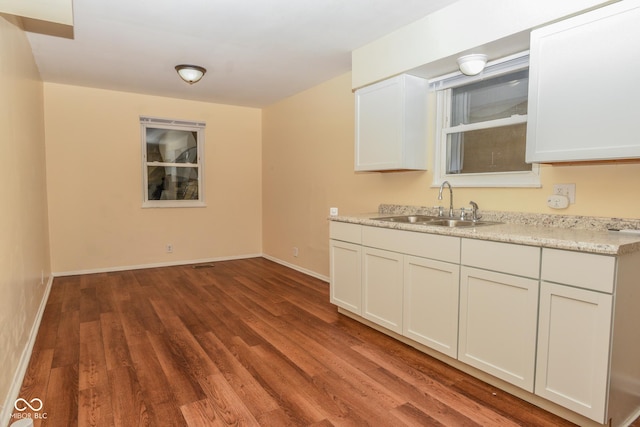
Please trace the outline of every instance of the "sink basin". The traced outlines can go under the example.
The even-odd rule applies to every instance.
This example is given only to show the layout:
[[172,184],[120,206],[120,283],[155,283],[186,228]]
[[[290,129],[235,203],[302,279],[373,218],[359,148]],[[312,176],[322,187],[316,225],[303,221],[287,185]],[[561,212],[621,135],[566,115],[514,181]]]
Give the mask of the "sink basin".
[[372,218],[377,220],[401,223],[438,226],[454,228],[461,227],[471,227],[500,224],[498,222],[465,220],[424,215],[405,215],[401,216],[397,216],[378,218]]
[[430,222],[429,225],[435,225],[448,227],[452,228],[457,227],[472,227],[486,225],[499,224],[495,222],[479,221],[464,220],[454,219],[445,219],[443,220],[438,220]]
[[422,224],[442,219],[439,217],[424,215],[404,215],[402,216],[397,216],[378,218],[373,218],[382,221],[396,222],[401,223]]

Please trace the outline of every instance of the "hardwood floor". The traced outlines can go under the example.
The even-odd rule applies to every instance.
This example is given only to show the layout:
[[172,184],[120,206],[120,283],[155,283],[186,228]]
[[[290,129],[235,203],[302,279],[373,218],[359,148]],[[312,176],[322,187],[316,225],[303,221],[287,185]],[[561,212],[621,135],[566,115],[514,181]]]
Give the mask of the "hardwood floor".
[[299,426],[365,425],[386,426],[409,425],[434,426],[562,426],[570,423],[488,385],[342,315],[329,303],[328,284],[261,258],[221,262],[205,266],[184,266],[55,278],[20,397],[28,401],[38,397],[44,403],[35,426],[219,426],[230,425]]

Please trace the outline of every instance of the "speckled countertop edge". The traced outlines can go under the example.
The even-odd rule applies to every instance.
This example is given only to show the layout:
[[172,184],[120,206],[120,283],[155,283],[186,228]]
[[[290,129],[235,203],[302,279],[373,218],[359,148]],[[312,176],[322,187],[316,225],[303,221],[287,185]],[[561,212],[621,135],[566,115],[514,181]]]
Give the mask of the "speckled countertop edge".
[[609,255],[622,255],[640,251],[640,234],[636,234],[613,231],[608,229],[631,229],[640,230],[640,220],[577,216],[517,213],[482,211],[482,220],[502,222],[501,224],[454,228],[383,221],[379,219],[387,216],[420,214],[425,215],[438,215],[434,208],[382,204],[379,208],[378,212],[335,216],[328,219],[335,221],[402,230],[510,243]]

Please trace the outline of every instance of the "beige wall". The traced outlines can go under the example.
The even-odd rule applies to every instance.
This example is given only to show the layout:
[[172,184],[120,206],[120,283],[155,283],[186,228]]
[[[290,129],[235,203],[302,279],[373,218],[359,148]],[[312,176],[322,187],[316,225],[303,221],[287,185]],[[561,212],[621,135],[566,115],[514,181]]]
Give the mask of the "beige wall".
[[26,37],[20,26],[18,19],[0,14],[0,232],[0,405],[7,404],[0,411],[0,424],[5,423],[12,409],[13,401],[8,401],[18,390],[13,380],[17,371],[27,366],[19,366],[45,290],[50,270],[49,263],[43,110],[42,106],[43,94],[42,84]]
[[[351,75],[347,74],[332,80],[273,105],[264,110],[263,139],[263,249],[266,254],[325,276],[329,274],[327,209],[332,206],[338,207],[341,213],[374,212],[380,203],[388,203],[433,206],[443,203],[437,200],[437,188],[431,188],[432,172],[358,173],[353,172],[354,154],[354,97],[351,91]],[[611,163],[598,165],[541,166],[542,188],[491,189],[487,188],[453,188],[456,209],[474,199],[485,210],[640,218],[640,164]],[[554,183],[576,183],[576,203],[561,212],[546,207],[546,197],[552,193]],[[429,128],[434,129],[434,115],[429,113]],[[293,247],[299,247],[299,257],[293,257]],[[430,135],[429,146],[433,146],[433,135]]]
[[[44,99],[52,262],[52,271],[60,273],[244,256],[261,254],[261,110],[57,84],[44,83]],[[142,209],[142,183],[140,115],[168,118],[205,121],[206,208],[180,208]],[[167,243],[173,244],[174,253],[164,253]]]
[[[346,74],[266,108],[263,113],[263,250],[266,254],[328,277],[328,207],[338,206],[341,213],[373,211],[381,202],[427,203],[428,186],[425,182],[426,174],[419,172],[384,174],[354,172],[354,99],[351,89],[350,74]],[[299,257],[293,257],[293,247],[299,247]]]

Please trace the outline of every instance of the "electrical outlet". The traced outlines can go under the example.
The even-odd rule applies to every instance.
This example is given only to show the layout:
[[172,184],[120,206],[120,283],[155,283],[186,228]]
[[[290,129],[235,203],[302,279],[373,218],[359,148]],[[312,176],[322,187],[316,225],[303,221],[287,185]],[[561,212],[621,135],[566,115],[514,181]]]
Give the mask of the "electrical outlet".
[[294,257],[298,257],[299,251],[298,247],[293,247],[293,255]]
[[173,245],[171,244],[167,244],[166,247],[166,253],[173,253]]
[[576,195],[576,184],[555,184],[553,194],[558,195],[566,196],[569,200],[569,204],[574,204]]
[[331,207],[329,212],[330,216],[338,216],[338,208],[336,207]]

